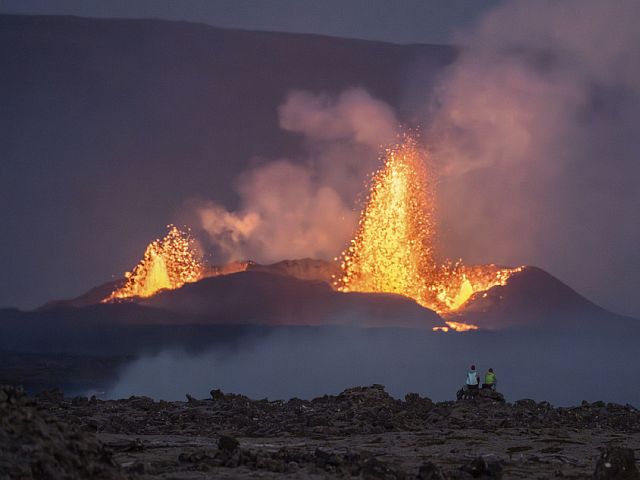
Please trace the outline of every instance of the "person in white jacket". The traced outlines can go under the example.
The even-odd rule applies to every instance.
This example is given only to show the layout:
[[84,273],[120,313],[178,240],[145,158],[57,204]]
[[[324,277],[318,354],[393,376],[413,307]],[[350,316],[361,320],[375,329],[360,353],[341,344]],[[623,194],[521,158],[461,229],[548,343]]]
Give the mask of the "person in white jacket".
[[470,369],[467,374],[466,382],[466,386],[468,390],[477,390],[479,387],[480,379],[477,371],[475,365],[471,365]]

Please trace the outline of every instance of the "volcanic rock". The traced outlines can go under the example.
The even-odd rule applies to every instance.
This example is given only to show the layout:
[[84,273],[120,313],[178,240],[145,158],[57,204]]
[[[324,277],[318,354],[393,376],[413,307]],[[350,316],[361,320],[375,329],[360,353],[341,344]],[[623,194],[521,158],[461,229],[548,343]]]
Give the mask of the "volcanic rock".
[[[171,474],[171,478],[195,478],[196,474],[235,477],[251,476],[254,471],[276,476],[283,475],[333,477],[455,479],[482,478],[531,478],[535,472],[555,472],[559,464],[565,466],[566,473],[579,472],[581,477],[591,473],[597,458],[596,444],[606,438],[627,437],[633,446],[640,445],[640,412],[633,407],[595,402],[572,407],[555,408],[547,402],[527,400],[510,403],[483,396],[463,401],[434,402],[416,394],[407,394],[404,400],[392,398],[382,385],[349,388],[337,395],[326,395],[309,400],[253,400],[245,396],[212,390],[210,399],[175,402],[156,401],[143,397],[104,401],[79,401],[69,397],[53,403],[43,394],[34,401],[26,400],[20,390],[0,390],[5,405],[17,405],[24,401],[37,414],[47,415],[53,424],[61,424],[79,435],[88,435],[81,430],[92,428],[113,449],[127,473],[149,476]],[[601,478],[617,478],[603,475],[632,468],[633,455],[623,451],[604,454],[596,469]],[[78,452],[57,441],[58,448],[73,456]],[[599,439],[590,445],[591,434]],[[85,459],[97,455],[90,450]]]
[[420,466],[417,477],[418,480],[446,480],[447,477],[438,466],[431,462],[428,462]]
[[593,476],[594,480],[640,480],[640,474],[635,462],[634,452],[632,449],[615,447],[611,447],[606,449],[602,454],[597,463]]
[[113,460],[111,452],[106,448],[94,436],[67,422],[58,421],[38,408],[34,402],[26,397],[22,389],[10,386],[0,386],[0,479],[18,478],[22,479],[39,478],[73,478],[119,479],[127,477]]
[[59,389],[45,390],[40,391],[36,396],[37,401],[40,403],[49,403],[56,404],[61,403],[64,399],[64,393]]
[[502,478],[503,472],[502,465],[498,462],[488,462],[482,457],[478,457],[460,468],[462,471],[470,474],[474,478],[493,478],[498,479]]
[[224,435],[219,438],[218,443],[218,449],[233,452],[239,447],[239,441],[233,437]]

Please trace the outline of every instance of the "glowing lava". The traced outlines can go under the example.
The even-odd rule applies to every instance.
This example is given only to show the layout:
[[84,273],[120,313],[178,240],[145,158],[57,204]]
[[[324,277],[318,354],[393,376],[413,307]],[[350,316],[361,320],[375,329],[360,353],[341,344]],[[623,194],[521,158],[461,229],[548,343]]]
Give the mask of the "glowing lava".
[[[435,237],[435,210],[434,183],[429,171],[426,153],[420,149],[413,137],[405,136],[402,142],[386,150],[383,167],[374,174],[368,198],[360,218],[358,230],[349,247],[341,255],[342,276],[336,280],[335,285],[341,291],[396,293],[412,298],[421,305],[443,314],[453,312],[461,306],[476,292],[486,290],[497,285],[504,285],[514,269],[505,269],[492,265],[466,267],[461,261],[438,264],[435,259],[434,249]],[[457,331],[478,329],[475,325],[449,321],[448,327]]]
[[432,186],[428,184],[426,166],[415,142],[408,137],[404,143],[388,149],[383,167],[374,174],[368,200],[360,218],[358,230],[348,249],[342,255],[341,265],[343,273],[337,285],[341,291],[378,292],[397,293],[416,299],[426,300],[428,293],[428,286],[425,277],[432,276],[435,270],[432,247],[433,241],[433,202],[431,198]]
[[149,297],[161,290],[179,288],[186,283],[198,281],[203,277],[204,269],[201,257],[196,251],[193,238],[173,225],[168,225],[169,230],[164,238],[155,240],[147,246],[143,257],[131,272],[125,272],[126,282],[122,287],[116,290],[107,298],[103,302],[132,297]]

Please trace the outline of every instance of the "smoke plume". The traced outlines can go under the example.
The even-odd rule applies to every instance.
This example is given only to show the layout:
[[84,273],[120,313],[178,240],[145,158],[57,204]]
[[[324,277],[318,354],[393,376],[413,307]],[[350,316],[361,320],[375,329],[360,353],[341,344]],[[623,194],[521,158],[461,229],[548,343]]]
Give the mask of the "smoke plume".
[[241,202],[237,210],[229,211],[220,205],[211,202],[200,205],[198,212],[201,223],[215,251],[216,258],[224,261],[249,258],[260,262],[270,262],[288,258],[312,257],[317,258],[333,258],[342,250],[355,230],[358,214],[354,207],[357,195],[362,191],[367,175],[376,168],[379,147],[395,139],[398,123],[393,112],[385,103],[373,98],[362,89],[350,89],[337,96],[315,95],[305,92],[292,92],[278,110],[281,128],[304,136],[308,157],[304,159],[282,159],[269,162],[244,173],[235,186]]
[[463,46],[460,56],[441,79],[432,110],[427,113],[428,127],[426,136],[442,173],[439,196],[443,241],[449,255],[473,262],[528,263],[547,269],[590,297],[615,310],[638,315],[640,303],[634,292],[640,259],[638,212],[640,208],[640,141],[640,31],[635,24],[640,15],[640,3],[634,0],[603,2],[595,0],[534,1],[509,1],[483,17],[473,29],[459,33],[455,41]]

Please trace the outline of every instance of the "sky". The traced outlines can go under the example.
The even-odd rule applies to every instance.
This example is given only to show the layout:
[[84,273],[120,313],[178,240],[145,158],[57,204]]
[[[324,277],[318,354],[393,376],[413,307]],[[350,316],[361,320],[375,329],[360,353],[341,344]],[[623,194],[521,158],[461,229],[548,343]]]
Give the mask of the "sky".
[[171,1],[147,0],[122,0],[100,1],[92,0],[0,0],[0,13],[70,15],[97,17],[150,18],[199,22],[221,27],[245,29],[324,34],[334,36],[401,43],[426,43],[445,44],[450,41],[453,31],[470,24],[478,15],[499,3],[495,0],[310,0],[178,0]]

